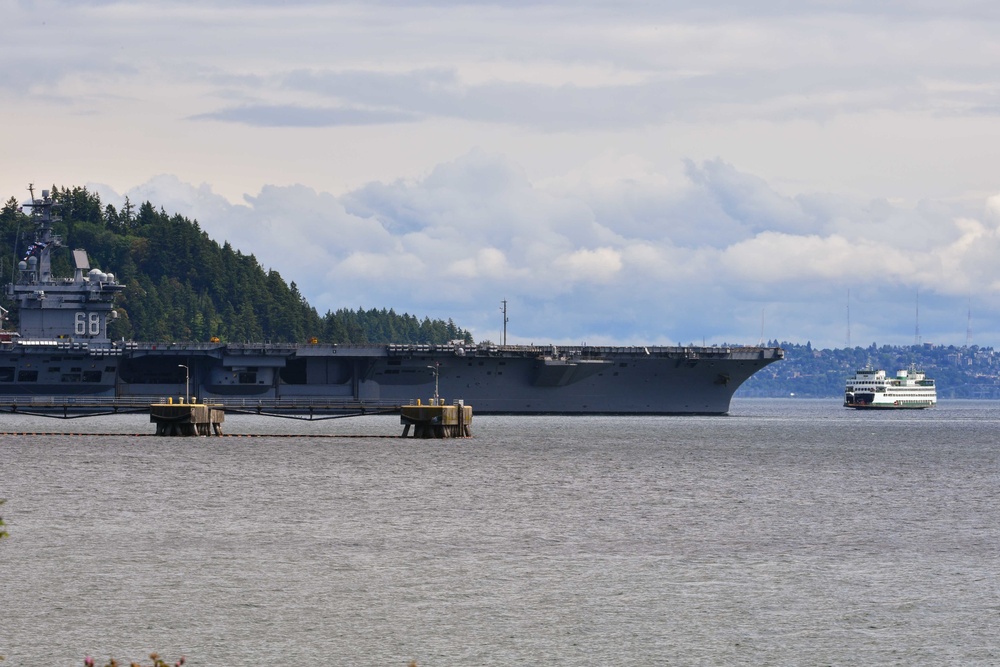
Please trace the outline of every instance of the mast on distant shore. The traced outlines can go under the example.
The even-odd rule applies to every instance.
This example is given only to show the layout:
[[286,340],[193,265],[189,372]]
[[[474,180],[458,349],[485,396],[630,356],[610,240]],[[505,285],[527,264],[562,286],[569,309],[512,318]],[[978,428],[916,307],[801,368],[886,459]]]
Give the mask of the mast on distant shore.
[[972,339],[971,309],[971,295],[968,300],[967,328],[966,337],[966,348],[971,347]]
[[846,308],[847,316],[847,335],[846,340],[848,350],[851,346],[851,332],[850,309],[850,290],[848,287],[847,294],[847,304]]

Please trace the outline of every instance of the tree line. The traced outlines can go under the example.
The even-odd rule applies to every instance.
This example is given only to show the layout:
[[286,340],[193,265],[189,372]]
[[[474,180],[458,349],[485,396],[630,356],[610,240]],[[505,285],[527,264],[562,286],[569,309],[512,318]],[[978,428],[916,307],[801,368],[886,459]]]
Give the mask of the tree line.
[[[86,248],[93,267],[112,267],[118,281],[126,287],[116,304],[119,317],[109,325],[109,335],[116,339],[147,341],[308,342],[312,341],[345,344],[388,343],[433,344],[459,339],[473,342],[469,332],[447,321],[376,308],[339,309],[320,316],[300,292],[294,281],[288,284],[276,270],[263,268],[254,256],[215,241],[194,221],[177,214],[170,215],[147,201],[135,206],[127,197],[120,210],[83,187],[52,187],[50,193],[61,219],[53,227],[69,247]],[[0,210],[0,241],[10,254],[0,258],[0,274],[5,282],[13,277],[19,256],[34,239],[34,228],[16,197],[11,197]],[[72,276],[71,253],[55,251],[51,257],[54,276]],[[16,324],[16,311],[4,296],[5,306],[11,311],[11,324]]]

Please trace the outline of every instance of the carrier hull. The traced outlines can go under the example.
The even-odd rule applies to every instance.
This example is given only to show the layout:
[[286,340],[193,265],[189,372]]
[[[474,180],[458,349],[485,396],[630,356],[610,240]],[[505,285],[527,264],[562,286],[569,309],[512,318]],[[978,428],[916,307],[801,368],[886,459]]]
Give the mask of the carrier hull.
[[447,401],[460,400],[475,406],[477,414],[726,414],[734,391],[757,370],[784,357],[781,348],[731,347],[550,347],[446,345],[332,345],[176,344],[126,343],[78,350],[67,344],[42,345],[14,342],[0,345],[0,395],[116,397],[159,396],[195,397],[201,400],[295,401],[305,405],[340,400],[347,402],[403,405],[438,394]]

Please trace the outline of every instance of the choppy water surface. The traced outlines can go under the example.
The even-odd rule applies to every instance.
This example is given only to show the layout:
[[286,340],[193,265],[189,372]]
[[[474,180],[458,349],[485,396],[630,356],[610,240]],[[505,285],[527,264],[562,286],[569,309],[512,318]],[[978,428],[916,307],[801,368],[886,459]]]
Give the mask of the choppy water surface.
[[[999,404],[945,401],[932,411],[864,414],[843,409],[837,401],[735,401],[729,417],[475,417],[472,440],[432,441],[314,437],[202,438],[60,435],[0,437],[0,497],[11,538],[0,543],[0,651],[7,665],[80,665],[85,654],[137,659],[156,649],[171,659],[185,653],[192,665],[308,664],[393,665],[590,664],[594,665],[847,664],[1000,664],[1000,601]],[[320,423],[227,419],[226,432],[399,434],[397,418],[368,418]],[[2,431],[152,432],[143,417],[106,417],[83,424],[4,417]]]

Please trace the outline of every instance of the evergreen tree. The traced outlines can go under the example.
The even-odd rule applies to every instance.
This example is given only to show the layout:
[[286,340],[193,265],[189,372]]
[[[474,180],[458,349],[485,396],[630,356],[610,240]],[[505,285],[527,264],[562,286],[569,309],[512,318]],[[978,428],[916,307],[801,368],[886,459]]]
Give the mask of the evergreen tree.
[[[147,201],[135,206],[127,196],[120,211],[82,187],[61,188],[53,186],[50,193],[60,206],[55,232],[63,236],[66,246],[87,249],[91,267],[114,273],[118,281],[126,286],[115,305],[120,317],[109,325],[109,337],[148,341],[208,340],[214,337],[227,341],[307,342],[314,337],[323,342],[351,343],[386,342],[445,342],[451,327],[471,341],[467,333],[443,323],[425,320],[427,332],[414,316],[376,308],[328,312],[323,318],[310,306],[293,281],[289,286],[277,271],[264,269],[253,255],[246,255],[225,242],[221,245],[211,239],[196,223],[179,215],[171,215]],[[0,240],[9,248],[23,249],[35,233],[17,198],[11,197],[0,209]],[[53,273],[58,276],[72,276],[70,252],[53,252]],[[12,274],[14,267],[0,261],[4,280]]]

